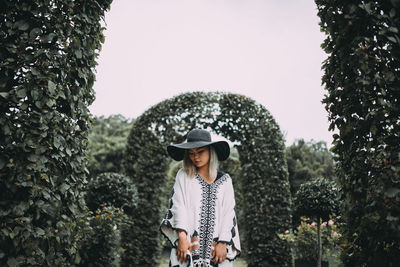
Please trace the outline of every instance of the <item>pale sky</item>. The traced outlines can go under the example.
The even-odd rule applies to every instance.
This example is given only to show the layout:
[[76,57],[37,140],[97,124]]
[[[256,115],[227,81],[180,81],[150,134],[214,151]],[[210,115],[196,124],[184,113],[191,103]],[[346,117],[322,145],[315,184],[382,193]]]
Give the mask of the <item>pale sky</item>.
[[321,101],[326,92],[321,84],[321,63],[327,56],[320,47],[325,37],[320,31],[316,7],[314,0],[114,0],[106,17],[105,43],[98,59],[97,78],[94,87],[96,98],[90,109],[94,115],[102,115],[121,114],[130,119],[141,115],[144,111],[159,102],[184,92],[199,91],[220,91],[243,94],[263,105],[271,112],[286,137],[286,144],[290,144],[296,139],[326,141],[330,147],[332,132],[328,131],[328,115]]

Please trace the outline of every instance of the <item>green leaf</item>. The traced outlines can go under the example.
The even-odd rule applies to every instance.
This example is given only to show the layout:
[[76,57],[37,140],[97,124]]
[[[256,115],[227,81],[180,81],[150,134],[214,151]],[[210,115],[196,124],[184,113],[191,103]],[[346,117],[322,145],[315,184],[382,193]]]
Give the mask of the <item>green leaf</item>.
[[50,108],[53,107],[56,103],[57,102],[53,99],[50,99],[50,98],[46,101],[46,105]]
[[385,195],[391,198],[394,198],[399,192],[400,194],[400,188],[391,187],[389,188],[385,191]]
[[11,267],[18,267],[19,264],[18,263],[16,259],[12,257],[13,258],[9,258],[7,261],[8,266]]
[[33,99],[34,100],[38,100],[40,96],[39,91],[36,89],[32,90],[31,91],[31,95]]
[[40,75],[40,73],[34,66],[31,70],[31,73],[36,76]]
[[63,183],[60,187],[60,191],[63,195],[70,187],[71,186],[65,183]]
[[400,32],[398,30],[398,28],[394,27],[389,27],[389,31],[396,33]]
[[53,95],[55,94],[56,88],[56,84],[50,80],[48,82],[48,86],[49,92]]
[[75,55],[78,59],[82,58],[82,54],[81,50],[75,50]]
[[45,231],[42,229],[38,227],[37,226],[36,231],[37,236],[41,236],[45,235]]
[[17,97],[21,98],[25,98],[26,96],[26,89],[22,88],[18,90],[17,89],[16,95],[17,93]]
[[39,156],[35,154],[31,154],[26,158],[31,162],[36,162],[38,160]]
[[45,35],[41,37],[42,42],[46,43],[51,42],[56,35],[55,33],[50,33],[47,35]]
[[387,37],[391,42],[396,43],[397,43],[397,42],[396,38],[391,36],[387,36]]
[[25,31],[29,29],[29,24],[25,21],[20,21],[16,22],[18,29],[22,31]]
[[4,92],[0,92],[0,96],[6,99],[8,98],[9,94],[9,93]]
[[41,32],[42,31],[38,28],[34,28],[30,31],[29,36],[31,40],[32,40],[36,38]]

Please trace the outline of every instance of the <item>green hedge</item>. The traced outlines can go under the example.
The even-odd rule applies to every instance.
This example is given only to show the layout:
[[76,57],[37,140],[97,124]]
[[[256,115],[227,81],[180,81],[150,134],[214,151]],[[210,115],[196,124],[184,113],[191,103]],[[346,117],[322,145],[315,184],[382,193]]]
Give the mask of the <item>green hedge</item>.
[[95,79],[94,70],[97,55],[103,36],[100,22],[111,1],[78,1],[56,0],[19,1],[3,0],[0,5],[0,110],[0,262],[0,266],[71,266],[78,260],[77,251],[82,235],[79,225],[85,220],[81,212],[85,206],[82,195],[82,183],[86,175],[84,167],[89,123],[88,105],[94,100],[93,83]]
[[[168,194],[163,187],[166,183],[168,160],[166,153],[166,145],[184,141],[186,132],[194,128],[204,128],[223,136],[235,143],[238,150],[242,169],[240,177],[246,189],[242,194],[245,200],[244,207],[245,234],[248,242],[248,262],[250,266],[289,266],[291,262],[289,246],[283,241],[277,235],[290,227],[290,194],[287,169],[284,154],[285,149],[282,135],[278,126],[268,111],[263,107],[245,96],[225,93],[211,93],[195,92],[180,95],[164,101],[150,108],[135,120],[128,141],[125,167],[128,176],[132,178],[138,189],[139,196],[138,207],[144,210],[136,216],[135,224],[140,225],[130,233],[138,242],[134,243],[139,251],[137,257],[142,258],[144,266],[155,266],[154,259],[158,257],[155,242],[148,242],[150,238],[155,238],[153,228],[158,228],[162,216],[155,217],[160,208],[159,194]],[[148,210],[155,212],[147,215]]]
[[321,30],[328,35],[322,46],[329,56],[322,66],[325,72],[323,79],[327,92],[324,102],[329,113],[330,129],[338,133],[333,135],[333,150],[339,163],[337,173],[346,198],[345,213],[346,226],[344,237],[347,244],[343,256],[346,266],[397,266],[400,261],[400,185],[400,125],[399,121],[400,115],[400,4],[399,0],[370,1],[358,1],[354,0],[344,1],[317,0],[318,14],[321,19]]

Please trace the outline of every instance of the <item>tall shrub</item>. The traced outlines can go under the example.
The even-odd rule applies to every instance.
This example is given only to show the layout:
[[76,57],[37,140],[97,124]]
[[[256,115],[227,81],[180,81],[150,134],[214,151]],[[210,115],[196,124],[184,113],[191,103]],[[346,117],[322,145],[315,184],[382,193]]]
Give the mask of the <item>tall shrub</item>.
[[78,226],[82,222],[81,211],[84,207],[82,193],[82,182],[86,175],[84,166],[85,158],[84,152],[87,144],[87,132],[89,125],[89,112],[87,107],[94,100],[93,83],[95,79],[94,70],[97,55],[103,36],[99,21],[109,7],[111,1],[78,1],[56,0],[19,1],[3,0],[0,5],[0,177],[0,266],[70,266],[79,261],[77,250],[82,236]]
[[360,1],[353,0],[343,1],[316,0],[321,29],[327,36],[322,46],[329,56],[322,66],[325,72],[323,79],[327,94],[324,100],[331,124],[329,129],[338,131],[334,134],[333,149],[339,163],[337,173],[346,198],[345,213],[346,226],[344,236],[347,243],[343,257],[346,266],[397,266],[400,261],[400,152],[400,23],[400,2],[395,0],[374,1],[370,0]]
[[[277,236],[281,232],[290,227],[290,193],[286,163],[284,153],[285,149],[282,134],[277,124],[266,108],[258,104],[253,100],[241,95],[222,93],[211,93],[195,92],[180,95],[164,101],[152,107],[142,114],[134,123],[128,141],[125,167],[128,176],[132,177],[138,187],[139,197],[138,207],[143,210],[143,215],[137,216],[134,225],[139,221],[140,228],[133,229],[129,234],[134,238],[141,238],[145,241],[132,243],[140,253],[135,254],[138,258],[147,260],[147,266],[154,266],[153,260],[156,253],[155,247],[148,248],[149,240],[154,237],[152,228],[146,226],[160,223],[161,218],[156,219],[153,212],[151,217],[145,217],[146,209],[160,209],[159,192],[167,194],[164,189],[158,187],[164,186],[168,163],[166,152],[166,144],[182,142],[185,138],[185,133],[194,128],[204,128],[225,137],[236,144],[242,169],[241,174],[237,176],[239,183],[243,183],[246,189],[242,192],[245,221],[246,225],[238,226],[243,229],[248,240],[248,261],[250,266],[289,266],[291,262],[289,246]],[[143,207],[139,203],[141,198],[140,194],[146,197],[142,199]],[[237,186],[236,191],[242,187]]]
[[127,161],[125,165],[125,169],[132,180],[137,189],[137,208],[135,211],[133,224],[124,227],[121,241],[125,250],[122,260],[122,266],[157,266],[157,262],[159,257],[160,247],[159,225],[161,220],[160,205],[162,198],[163,187],[167,177],[166,168],[167,170],[166,151],[160,145],[158,139],[154,134],[144,127],[135,127],[135,123],[128,139],[126,154]]

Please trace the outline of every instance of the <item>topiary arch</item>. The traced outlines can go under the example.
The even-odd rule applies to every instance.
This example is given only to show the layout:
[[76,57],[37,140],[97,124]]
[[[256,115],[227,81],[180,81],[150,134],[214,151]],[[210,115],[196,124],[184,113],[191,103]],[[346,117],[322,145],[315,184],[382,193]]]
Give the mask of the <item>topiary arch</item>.
[[253,100],[242,95],[216,92],[212,93],[194,92],[182,94],[159,103],[143,113],[135,122],[128,138],[124,168],[127,175],[132,178],[138,190],[138,202],[139,210],[133,228],[126,235],[131,246],[133,266],[155,266],[157,248],[159,243],[158,226],[161,220],[160,205],[162,196],[169,193],[163,191],[169,159],[166,152],[167,144],[180,142],[184,141],[186,133],[191,129],[198,127],[209,129],[216,134],[223,136],[234,143],[237,148],[242,167],[241,180],[246,189],[242,194],[245,200],[245,225],[240,228],[245,231],[246,240],[248,249],[247,259],[249,266],[287,266],[291,265],[290,249],[277,235],[290,227],[290,194],[287,167],[284,154],[285,148],[283,138],[279,127],[267,109]]

